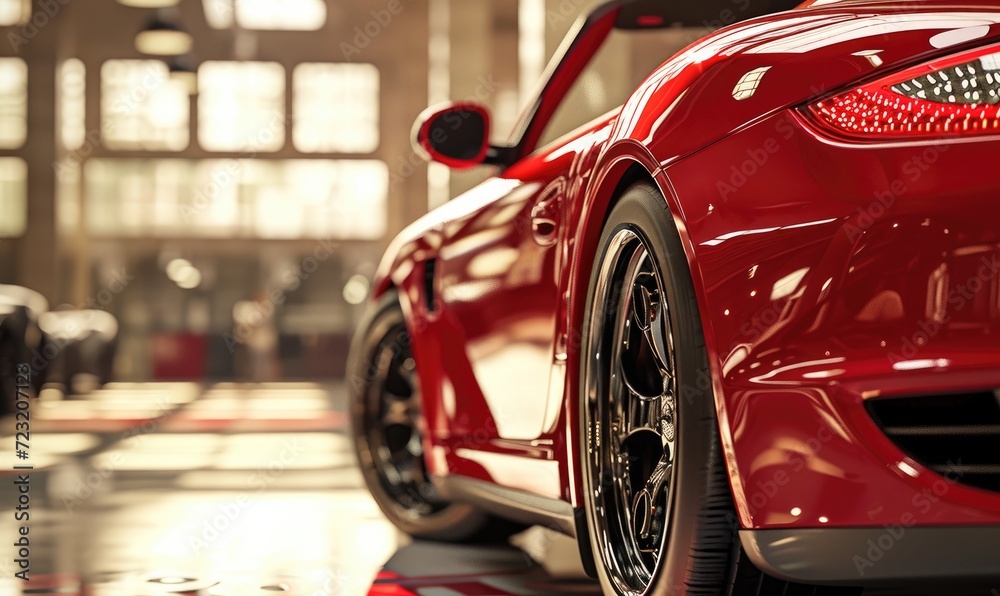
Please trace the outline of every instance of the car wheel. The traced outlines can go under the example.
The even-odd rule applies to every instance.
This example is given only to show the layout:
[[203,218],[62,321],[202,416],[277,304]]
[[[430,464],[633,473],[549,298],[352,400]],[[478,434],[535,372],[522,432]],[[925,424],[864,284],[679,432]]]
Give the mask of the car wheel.
[[784,594],[793,586],[759,573],[747,559],[739,544],[735,511],[724,464],[712,391],[706,349],[691,278],[680,240],[661,193],[650,183],[639,183],[625,191],[608,216],[598,247],[588,292],[581,365],[582,462],[589,534],[599,577],[605,593],[636,595],[655,594]]
[[427,473],[423,452],[423,425],[420,404],[420,384],[404,318],[395,291],[390,291],[372,306],[359,327],[352,343],[347,379],[349,387],[353,439],[362,474],[369,490],[386,517],[401,530],[417,538],[457,542],[468,541],[489,541],[504,538],[521,528],[491,517],[466,504],[447,502],[439,496]]

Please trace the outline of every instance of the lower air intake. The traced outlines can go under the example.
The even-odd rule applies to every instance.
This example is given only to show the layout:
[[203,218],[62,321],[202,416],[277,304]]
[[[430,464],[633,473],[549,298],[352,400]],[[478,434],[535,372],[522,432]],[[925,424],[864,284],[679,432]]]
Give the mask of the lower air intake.
[[919,463],[960,483],[992,491],[1000,491],[1000,398],[996,391],[947,395],[871,399],[867,401],[868,411],[885,434],[905,453]]

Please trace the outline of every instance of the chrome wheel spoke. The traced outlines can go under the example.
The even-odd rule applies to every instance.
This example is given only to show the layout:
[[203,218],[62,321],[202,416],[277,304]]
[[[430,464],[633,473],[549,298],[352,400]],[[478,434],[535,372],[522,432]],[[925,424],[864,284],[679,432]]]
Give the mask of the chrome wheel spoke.
[[662,531],[663,520],[662,509],[665,505],[665,491],[668,487],[673,465],[671,458],[664,454],[659,461],[642,488],[636,495],[632,502],[632,532],[638,548],[643,552],[658,554],[657,545],[651,541],[657,530]]
[[657,398],[646,398],[625,387],[623,392],[627,398],[620,402],[619,423],[621,443],[637,432],[644,431],[659,432],[659,425],[661,406],[661,400]]
[[666,318],[665,305],[662,300],[660,292],[657,286],[657,277],[651,273],[646,272],[638,274],[632,295],[633,315],[636,323],[643,332],[645,340],[649,345],[653,356],[660,373],[665,379],[669,379],[673,370],[671,359],[672,346],[668,345],[670,340],[666,328]]

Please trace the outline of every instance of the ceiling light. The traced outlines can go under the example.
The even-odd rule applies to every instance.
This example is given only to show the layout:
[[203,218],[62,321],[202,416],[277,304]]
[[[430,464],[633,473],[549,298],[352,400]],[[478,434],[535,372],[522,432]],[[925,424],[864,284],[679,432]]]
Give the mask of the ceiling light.
[[139,32],[135,39],[135,47],[142,54],[166,56],[187,54],[191,49],[193,42],[191,35],[176,24],[157,16],[147,24],[146,28]]
[[200,271],[192,266],[186,268],[180,272],[179,277],[175,282],[181,289],[193,289],[198,287],[202,281],[202,275]]
[[188,55],[177,57],[168,61],[169,76],[171,81],[175,81],[183,87],[189,96],[197,94],[197,72],[193,65],[194,60]]
[[191,267],[191,263],[187,259],[179,258],[175,258],[169,262],[165,268],[166,273],[169,279],[176,282],[180,277],[180,273],[187,268]]

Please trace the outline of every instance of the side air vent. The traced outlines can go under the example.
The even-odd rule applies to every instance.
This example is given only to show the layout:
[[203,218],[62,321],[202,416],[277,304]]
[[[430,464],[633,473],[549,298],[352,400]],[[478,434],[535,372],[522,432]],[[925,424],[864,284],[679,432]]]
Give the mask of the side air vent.
[[873,399],[866,401],[869,412],[885,434],[905,453],[921,464],[960,483],[994,491],[1000,491],[1000,398],[995,391],[962,394]]
[[425,262],[425,276],[424,280],[425,284],[424,291],[425,303],[427,312],[435,312],[437,300],[435,285],[436,259],[430,259]]

